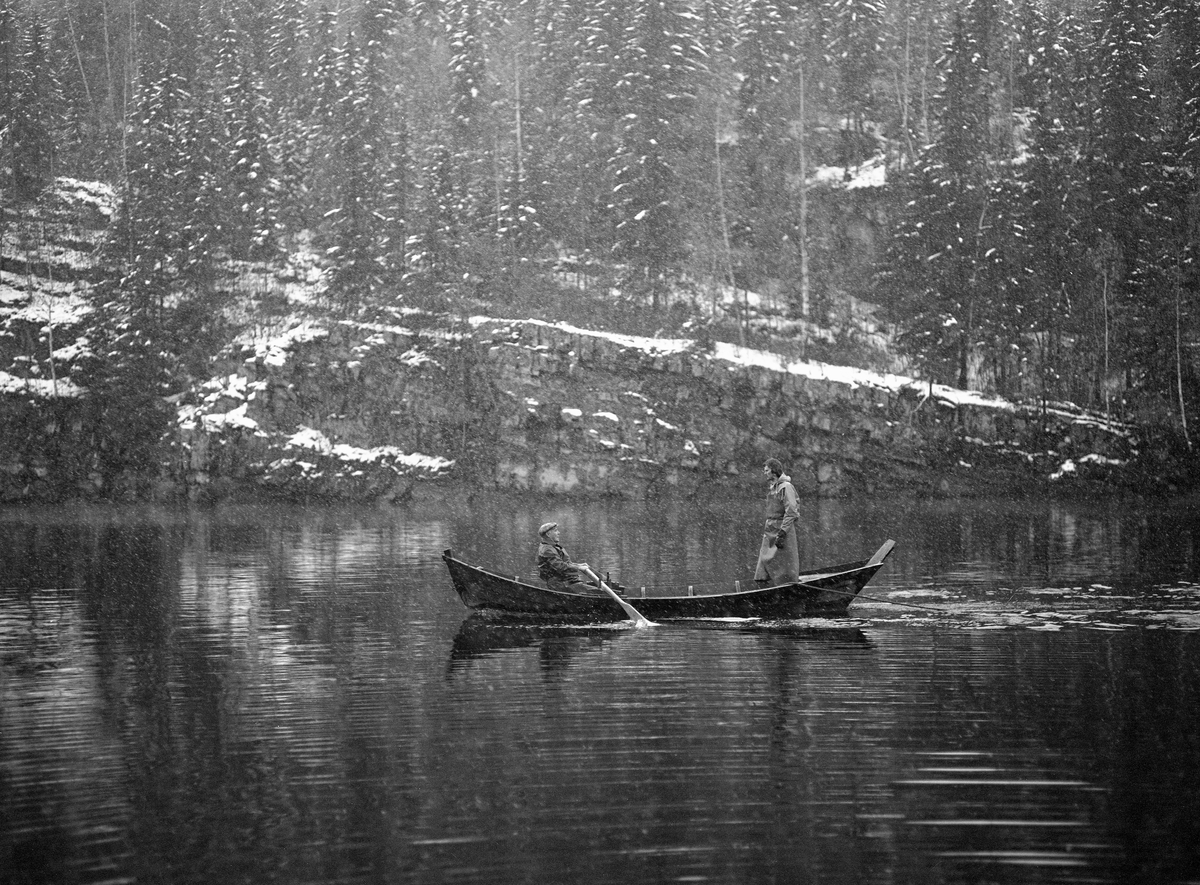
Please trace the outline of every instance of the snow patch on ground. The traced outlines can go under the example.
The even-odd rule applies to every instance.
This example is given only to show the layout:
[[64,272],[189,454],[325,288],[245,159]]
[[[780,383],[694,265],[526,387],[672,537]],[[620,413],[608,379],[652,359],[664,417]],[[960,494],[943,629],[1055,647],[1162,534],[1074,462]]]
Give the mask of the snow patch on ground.
[[848,169],[844,166],[820,166],[809,177],[809,185],[822,185],[844,187],[849,190],[873,187],[883,187],[886,183],[886,159],[878,156]]
[[37,379],[21,378],[0,370],[0,395],[29,396],[38,399],[49,399],[54,397],[69,398],[77,398],[83,393],[82,388],[66,378],[56,379]]
[[253,355],[250,359],[260,361],[269,366],[281,367],[286,364],[290,350],[297,344],[305,343],[329,336],[329,329],[313,321],[303,321],[281,332],[262,334],[260,330],[249,330],[237,338],[234,343],[253,350]]
[[32,291],[30,287],[30,277],[0,271],[0,321],[5,323],[18,322],[41,324],[44,328],[52,325],[56,328],[76,324],[93,310],[83,296],[77,283],[68,281],[50,281],[36,277],[32,279]]
[[56,179],[54,188],[56,197],[69,203],[86,205],[96,209],[105,216],[110,217],[115,213],[118,203],[115,189],[109,184],[98,181],[88,181],[67,177],[60,177]]

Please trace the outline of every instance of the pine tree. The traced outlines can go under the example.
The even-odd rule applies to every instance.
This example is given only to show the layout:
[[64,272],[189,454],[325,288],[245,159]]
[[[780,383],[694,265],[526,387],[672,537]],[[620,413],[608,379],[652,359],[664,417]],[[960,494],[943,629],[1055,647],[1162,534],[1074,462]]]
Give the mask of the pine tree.
[[[1167,74],[1170,79],[1171,111],[1168,115],[1167,165],[1177,171],[1171,192],[1174,199],[1173,214],[1176,219],[1175,231],[1178,267],[1178,288],[1182,301],[1181,311],[1190,322],[1186,343],[1192,345],[1200,335],[1200,245],[1200,18],[1194,15],[1193,5],[1185,0],[1170,0],[1164,9],[1164,26],[1168,51]],[[1191,360],[1187,372],[1192,384],[1196,384],[1197,365]],[[1200,391],[1192,390],[1192,399],[1200,398]]]
[[461,200],[458,190],[454,159],[448,146],[438,145],[434,149],[425,173],[424,199],[420,208],[421,226],[416,254],[411,257],[418,281],[423,284],[418,295],[422,300],[432,301],[439,298],[457,282],[459,276],[456,244],[464,238],[463,217],[457,210]]
[[431,143],[424,153],[422,176],[426,183],[417,235],[421,243],[417,266],[424,296],[439,299],[485,282],[493,271],[497,211],[492,104],[484,41],[487,30],[486,4],[478,0],[454,0],[446,5],[440,21],[448,50],[446,88],[434,120]]
[[[1083,55],[1074,24],[1069,18],[1055,22],[1032,14],[1026,17],[1021,42],[1031,62],[1020,74],[1021,100],[1032,108],[1027,162],[1020,170],[1026,203],[1022,219],[1025,295],[1020,304],[1027,334],[1016,344],[1023,349],[1031,339],[1041,343],[1040,352],[1033,355],[1039,370],[1039,392],[1044,400],[1050,392],[1097,404],[1107,370],[1105,359],[1107,308],[1103,296],[1103,281],[1097,278],[1088,252],[1096,241],[1096,229],[1088,222],[1087,190],[1078,151],[1086,126],[1072,88],[1079,78],[1075,67]],[[1070,350],[1062,343],[1073,340]]]
[[186,93],[180,81],[165,62],[160,62],[156,71],[144,75],[138,85],[128,165],[128,176],[111,243],[116,249],[116,259],[123,268],[120,288],[129,315],[137,324],[156,329],[163,321],[163,306],[169,294],[181,236],[177,223],[184,210],[175,186],[176,150],[185,142],[181,132],[182,103]]
[[330,253],[334,265],[330,289],[348,306],[380,290],[386,275],[385,229],[388,225],[382,171],[388,167],[391,147],[386,105],[390,96],[383,83],[385,60],[392,27],[391,10],[385,4],[374,2],[365,6],[360,42],[356,44],[351,34],[343,51],[343,95],[340,107],[341,154],[340,207],[334,218],[334,246]]
[[[413,105],[407,84],[412,81],[411,50],[418,40],[414,18],[389,7],[381,7],[375,16],[376,24],[387,24],[387,29],[370,38],[383,46],[386,41],[391,47],[382,59],[377,94],[381,149],[377,170],[382,182],[377,198],[377,213],[380,219],[378,242],[386,289],[398,299],[404,295],[404,282],[409,269],[410,236],[416,175],[410,127]],[[394,72],[392,78],[387,76],[388,71]]]
[[1112,282],[1112,317],[1114,351],[1131,382],[1138,369],[1149,370],[1148,387],[1162,391],[1166,387],[1164,344],[1169,326],[1154,280],[1161,193],[1155,189],[1157,100],[1148,74],[1152,68],[1151,51],[1156,42],[1156,20],[1149,0],[1103,0],[1098,25],[1101,37],[1095,44],[1097,77],[1095,131],[1092,137],[1094,156],[1088,170],[1093,211],[1100,228],[1114,245],[1108,268]]
[[268,7],[269,17],[265,23],[265,35],[266,57],[263,70],[272,86],[272,95],[282,102],[287,96],[295,95],[306,87],[305,78],[306,48],[311,42],[306,14],[306,5],[300,0],[279,0]]
[[226,168],[222,170],[220,188],[223,193],[222,238],[231,256],[238,259],[267,257],[275,252],[276,222],[275,167],[269,140],[265,90],[251,67],[252,58],[233,22],[226,22],[219,40],[216,69],[220,92],[221,146],[228,159]]
[[946,57],[938,139],[909,179],[908,188],[912,198],[896,224],[888,273],[908,294],[901,308],[910,318],[903,342],[920,356],[935,376],[967,389],[979,348],[995,336],[995,329],[988,329],[990,309],[984,284],[994,269],[988,239],[1002,207],[992,201],[996,195],[989,152],[989,82],[986,50],[994,0],[973,0],[964,14],[957,15]]
[[895,139],[901,151],[900,165],[906,167],[914,160],[920,148],[932,141],[929,106],[932,95],[932,77],[935,70],[934,47],[941,46],[947,8],[940,0],[893,0],[887,7],[881,30],[887,39],[878,62],[880,70],[878,76],[894,94],[893,103],[884,107],[885,132]]
[[14,194],[21,199],[32,199],[51,182],[56,172],[56,153],[62,130],[62,92],[49,44],[49,32],[39,14],[30,19],[19,57],[19,66],[13,79],[13,114],[8,126],[9,149],[9,168]]
[[725,0],[702,0],[693,7],[697,17],[693,31],[695,44],[707,63],[691,77],[695,96],[689,128],[675,172],[682,189],[678,197],[682,236],[690,252],[684,271],[707,283],[708,297],[716,307],[722,288],[733,283],[736,261],[730,235],[740,206],[736,136],[738,74],[735,52],[739,37],[740,9]]
[[775,0],[751,0],[746,4],[739,29],[738,54],[741,83],[738,93],[738,154],[741,160],[741,200],[734,204],[740,207],[742,238],[751,251],[744,262],[741,285],[760,290],[765,279],[776,276],[778,265],[770,259],[779,254],[780,225],[776,223],[785,215],[787,196],[778,185],[785,178],[780,147],[790,147],[783,136],[788,117],[783,100],[787,87],[785,70],[790,47],[786,38],[783,17]]
[[626,281],[634,291],[649,293],[652,308],[664,305],[668,281],[677,275],[686,251],[681,237],[679,190],[674,167],[682,151],[686,122],[695,98],[691,91],[695,72],[700,66],[700,53],[693,34],[694,18],[685,10],[675,8],[671,0],[640,0],[633,4],[622,47],[626,71],[616,85],[623,111],[617,151],[613,159],[615,180],[613,210],[617,219],[614,257],[628,266]]
[[1149,257],[1162,304],[1169,344],[1166,349],[1168,400],[1173,403],[1178,422],[1178,431],[1189,451],[1194,447],[1195,413],[1200,400],[1200,370],[1191,354],[1200,335],[1200,136],[1200,20],[1191,4],[1166,1],[1160,4],[1159,30],[1159,61],[1152,74],[1157,82],[1154,91],[1159,98],[1162,158],[1158,167],[1159,233],[1152,241]]
[[[980,6],[988,7],[994,0],[974,0],[966,15],[956,14],[950,45],[945,58],[945,86],[941,97],[942,109],[939,119],[940,134],[935,151],[949,176],[964,184],[985,178],[988,159],[989,103],[987,90],[988,76],[986,42],[972,30],[968,15]],[[988,15],[972,16],[988,21]]]
[[830,52],[837,66],[839,100],[844,109],[843,140],[843,161],[848,173],[851,165],[857,165],[862,157],[872,152],[874,147],[865,130],[865,122],[874,112],[874,80],[882,46],[881,35],[884,4],[879,0],[831,0],[831,10],[834,21]]
[[339,111],[339,177],[337,181],[339,204],[337,211],[331,214],[333,246],[327,251],[332,267],[329,292],[344,310],[356,307],[377,285],[378,280],[375,272],[370,194],[373,178],[372,161],[375,148],[367,131],[367,101],[361,61],[353,32],[347,38],[342,54],[345,64],[342,73],[342,94]]
[[194,141],[188,119],[189,91],[171,63],[166,49],[160,54],[149,52],[139,81],[130,123],[131,143],[121,205],[109,235],[104,262],[111,269],[108,278],[91,292],[94,306],[87,335],[94,355],[82,365],[80,377],[89,390],[88,425],[93,435],[98,468],[110,493],[120,493],[128,475],[145,475],[153,471],[158,443],[171,421],[163,399],[181,374],[176,356],[180,340],[168,315],[188,274],[197,208],[189,199],[189,189],[181,180],[185,171],[193,175],[197,165],[186,161]]
[[490,229],[494,214],[487,209],[495,203],[487,197],[494,193],[489,133],[491,129],[489,111],[491,102],[484,42],[485,21],[482,0],[452,0],[447,6],[447,37],[449,52],[449,83],[448,134],[452,148],[457,201],[470,230],[478,233]]
[[129,11],[112,0],[74,0],[55,4],[56,23],[53,29],[64,91],[69,98],[67,114],[71,143],[63,145],[58,153],[69,158],[76,175],[114,181],[121,175],[123,124],[128,89],[126,63],[133,58],[135,41],[128,39]]
[[337,37],[338,21],[336,13],[323,5],[317,18],[305,87],[296,98],[284,150],[289,159],[289,178],[299,186],[295,188],[300,205],[293,211],[299,216],[296,223],[320,231],[323,219],[340,207],[337,189],[340,174],[339,115],[343,60]]
[[17,106],[16,101],[20,81],[21,61],[21,38],[14,0],[0,0],[0,182],[7,183],[12,174],[12,145]]
[[553,169],[552,191],[557,195],[544,215],[548,225],[567,247],[586,256],[608,256],[614,244],[616,219],[612,210],[614,181],[611,159],[615,153],[622,111],[616,88],[620,77],[618,66],[623,64],[624,5],[616,0],[594,0],[582,6],[558,5],[548,16],[547,28],[559,38],[542,49],[550,71],[560,71],[567,89],[561,98],[562,114],[553,120],[555,140],[547,162]]
[[490,73],[496,82],[492,114],[494,130],[493,175],[496,204],[494,233],[497,276],[490,287],[502,298],[523,278],[523,271],[543,243],[542,215],[539,207],[545,205],[540,152],[547,148],[547,136],[538,129],[550,123],[552,116],[541,111],[540,100],[557,101],[565,89],[563,81],[538,86],[541,43],[537,39],[537,29],[542,23],[537,14],[548,11],[514,4],[515,8],[497,8],[498,20],[490,30],[489,53],[494,60]]

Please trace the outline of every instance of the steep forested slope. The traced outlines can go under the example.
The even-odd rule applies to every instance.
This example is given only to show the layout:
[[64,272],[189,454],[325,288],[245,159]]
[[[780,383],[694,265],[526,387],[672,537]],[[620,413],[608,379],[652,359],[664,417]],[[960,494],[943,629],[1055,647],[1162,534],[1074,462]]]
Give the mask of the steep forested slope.
[[[1068,399],[1157,429],[1190,450],[1196,388],[1200,29],[1191,0],[891,0],[652,0],[531,3],[519,0],[341,4],[338,13],[306,3],[0,0],[0,173],[5,297],[25,313],[10,321],[6,371],[20,388],[85,386],[102,473],[138,463],[171,420],[162,397],[184,397],[225,343],[248,326],[271,323],[297,256],[320,272],[319,309],[365,323],[417,308],[440,313],[519,309],[570,319],[591,315],[652,331],[693,326],[701,336],[755,344],[757,300],[792,337],[784,346],[838,360],[873,358],[822,331],[856,300],[881,305],[896,327],[913,371],[931,380],[1043,403]],[[94,280],[78,325],[32,322],[43,314],[25,255],[44,237],[60,179],[106,181],[114,219],[91,255]],[[51,286],[61,288],[71,271],[39,257]],[[556,284],[574,273],[578,298]]]

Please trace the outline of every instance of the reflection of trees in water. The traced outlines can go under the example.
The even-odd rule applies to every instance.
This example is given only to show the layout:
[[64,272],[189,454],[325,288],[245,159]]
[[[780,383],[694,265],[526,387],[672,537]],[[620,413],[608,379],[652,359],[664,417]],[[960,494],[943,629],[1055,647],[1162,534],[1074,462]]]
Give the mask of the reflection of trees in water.
[[[2,756],[26,762],[30,771],[71,773],[23,780],[2,798],[36,836],[10,847],[37,881],[59,880],[48,860],[75,865],[98,858],[111,871],[113,856],[89,849],[95,826],[105,826],[114,806],[124,817],[111,821],[117,850],[126,837],[139,840],[139,867],[117,873],[152,872],[152,879],[200,869],[215,874],[227,861],[240,863],[237,876],[257,869],[263,879],[278,876],[291,860],[272,849],[270,830],[302,807],[323,838],[347,826],[336,810],[349,803],[316,801],[323,790],[342,792],[362,756],[353,731],[376,716],[400,722],[425,706],[422,682],[384,676],[416,670],[420,649],[395,647],[399,600],[424,604],[377,582],[393,558],[412,557],[411,534],[391,520],[326,521],[307,513],[272,516],[259,511],[160,519],[145,507],[107,518],[84,516],[74,523],[36,520],[0,526],[0,541],[9,566],[0,602],[23,613],[12,629],[20,636],[40,637],[44,652],[20,649],[6,640],[4,665],[31,671],[4,687],[22,702],[4,711]],[[222,841],[255,832],[262,843],[252,859],[220,850]],[[396,730],[380,724],[366,743],[374,745]],[[377,766],[363,760],[360,781],[379,774]],[[36,819],[36,809],[51,809],[53,821]],[[49,586],[71,587],[48,594],[31,588]],[[39,672],[45,657],[55,684]],[[435,522],[419,525],[415,534],[423,538]]]
[[[106,653],[106,639],[95,627],[76,588],[14,589],[10,586],[0,590],[0,759],[4,760],[0,791],[0,863],[6,882],[74,881],[79,873],[79,845],[93,840],[95,832],[125,833],[133,812],[124,781],[126,770],[122,744],[121,694],[114,692],[113,669]],[[23,578],[38,573],[38,569],[18,572]]]
[[1126,500],[1091,501],[1016,499],[1012,500],[984,500],[837,502],[836,506],[848,511],[856,510],[863,525],[877,525],[897,540],[897,551],[872,585],[877,588],[891,584],[929,582],[961,586],[1053,586],[1065,584],[1125,582],[1147,584],[1196,574],[1200,515],[1192,508]]

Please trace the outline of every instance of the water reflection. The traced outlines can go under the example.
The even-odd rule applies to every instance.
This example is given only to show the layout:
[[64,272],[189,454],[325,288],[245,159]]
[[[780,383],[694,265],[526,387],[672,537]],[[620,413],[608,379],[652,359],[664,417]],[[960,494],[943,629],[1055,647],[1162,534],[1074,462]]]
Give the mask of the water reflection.
[[569,549],[614,573],[655,583],[744,577],[757,547],[758,507],[601,503],[572,507],[500,497],[392,511],[229,508],[207,513],[136,508],[0,513],[0,866],[9,882],[212,881],[772,881],[872,882],[1185,881],[1200,864],[1200,606],[1194,509],[1085,504],[1032,506],[1027,502],[807,502],[804,549],[814,562],[846,561],[895,536],[897,551],[846,620],[796,622],[715,621],[642,630],[538,624],[468,614],[451,590],[438,554],[447,546],[504,571],[529,571],[537,523],[562,521]]
[[466,669],[470,664],[517,649],[535,649],[542,675],[547,678],[562,676],[568,666],[588,652],[597,650],[603,644],[621,636],[628,628],[622,624],[610,624],[582,626],[565,624],[539,624],[520,619],[479,612],[466,618],[453,638],[448,669],[449,674]]

